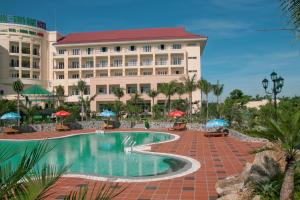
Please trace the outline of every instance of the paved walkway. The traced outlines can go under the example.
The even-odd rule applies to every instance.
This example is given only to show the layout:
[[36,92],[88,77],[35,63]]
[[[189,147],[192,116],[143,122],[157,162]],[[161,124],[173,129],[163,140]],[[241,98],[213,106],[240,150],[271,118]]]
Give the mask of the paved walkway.
[[[159,152],[163,152],[188,156],[198,160],[201,164],[201,168],[194,173],[178,178],[169,180],[152,182],[138,183],[134,183],[124,184],[129,187],[119,196],[114,199],[125,200],[163,200],[167,199],[174,200],[180,199],[189,200],[213,200],[217,198],[215,188],[215,184],[218,179],[222,179],[227,176],[233,175],[241,172],[246,162],[252,162],[254,157],[248,152],[262,145],[258,143],[242,142],[232,137],[212,137],[210,138],[204,137],[203,133],[195,131],[184,131],[182,132],[172,132],[182,137],[177,141],[162,144],[152,145],[152,151]],[[53,188],[51,189],[49,199],[63,199],[64,195],[69,193],[73,189],[83,184],[87,184],[93,187],[95,182],[90,180],[75,178],[61,178]],[[13,135],[8,135],[0,134],[0,139],[7,139],[11,138],[18,139],[26,139],[55,137],[72,134],[92,132],[92,130],[83,130],[58,133],[36,133]],[[164,128],[158,131],[166,131]],[[125,131],[130,129],[121,129]],[[102,184],[98,182],[97,184]]]

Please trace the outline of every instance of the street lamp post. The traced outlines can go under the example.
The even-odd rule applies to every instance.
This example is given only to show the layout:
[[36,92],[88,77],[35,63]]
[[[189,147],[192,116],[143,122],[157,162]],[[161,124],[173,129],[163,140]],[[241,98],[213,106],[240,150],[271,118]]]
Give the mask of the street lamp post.
[[284,84],[284,79],[280,76],[278,77],[277,73],[273,71],[270,75],[271,79],[271,80],[273,83],[273,89],[272,87],[271,92],[267,91],[268,85],[268,79],[263,79],[262,83],[263,87],[265,90],[266,94],[274,95],[273,96],[274,100],[275,116],[275,120],[277,120],[277,93],[278,95],[281,91]]

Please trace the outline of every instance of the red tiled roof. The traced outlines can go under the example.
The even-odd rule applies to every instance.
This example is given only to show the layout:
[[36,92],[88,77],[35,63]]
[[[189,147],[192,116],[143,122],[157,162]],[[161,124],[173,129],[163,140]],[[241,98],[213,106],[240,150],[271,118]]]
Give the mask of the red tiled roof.
[[193,34],[186,32],[183,27],[178,27],[176,28],[150,28],[144,29],[126,30],[106,31],[96,32],[92,32],[72,33],[67,35],[58,41],[56,44],[68,44],[81,43],[102,42],[128,41],[148,40],[167,39],[181,39],[204,38],[208,38],[205,36]]

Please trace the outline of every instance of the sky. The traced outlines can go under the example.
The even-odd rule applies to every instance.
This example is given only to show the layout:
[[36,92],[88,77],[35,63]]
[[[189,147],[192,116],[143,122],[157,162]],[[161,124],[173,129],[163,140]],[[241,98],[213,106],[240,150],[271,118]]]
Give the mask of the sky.
[[56,30],[64,34],[75,32],[133,29],[140,28],[174,27],[183,26],[189,32],[209,36],[202,58],[202,77],[215,84],[218,80],[224,85],[223,99],[234,89],[241,89],[245,94],[255,96],[256,94],[265,95],[264,90],[261,85],[261,79],[266,78],[270,79],[270,73],[274,70],[286,80],[282,91],[279,96],[291,96],[300,95],[300,39],[296,39],[295,33],[288,31],[281,31],[276,29],[290,27],[287,17],[280,8],[280,0],[160,0],[79,0],[54,0],[48,1],[24,0],[1,0],[0,13],[24,16],[42,20],[46,22],[48,30]]

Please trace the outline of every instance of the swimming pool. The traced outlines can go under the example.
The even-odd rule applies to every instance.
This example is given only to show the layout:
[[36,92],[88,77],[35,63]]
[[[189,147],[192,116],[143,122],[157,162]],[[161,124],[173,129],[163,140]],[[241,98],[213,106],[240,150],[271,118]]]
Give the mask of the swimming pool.
[[[97,177],[126,179],[137,180],[141,180],[147,178],[151,179],[165,177],[171,174],[176,174],[186,171],[192,167],[191,162],[184,158],[179,156],[168,154],[160,154],[141,151],[126,152],[125,148],[138,147],[155,143],[159,143],[174,140],[176,136],[170,134],[154,132],[113,132],[101,134],[83,134],[61,138],[47,140],[50,146],[55,145],[55,148],[42,159],[39,164],[43,164],[46,160],[49,165],[61,166],[70,165],[66,176],[85,177]],[[11,145],[15,148],[21,150],[27,147],[31,148],[39,141],[30,139],[29,141],[0,141],[0,146],[4,146]],[[15,157],[12,163],[17,163],[19,157]]]

